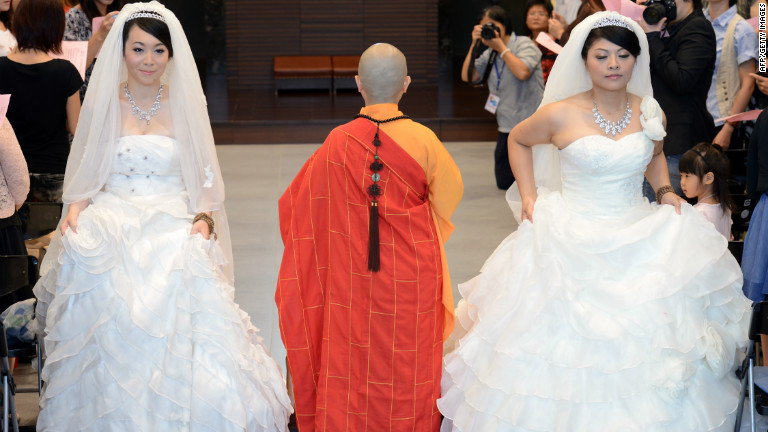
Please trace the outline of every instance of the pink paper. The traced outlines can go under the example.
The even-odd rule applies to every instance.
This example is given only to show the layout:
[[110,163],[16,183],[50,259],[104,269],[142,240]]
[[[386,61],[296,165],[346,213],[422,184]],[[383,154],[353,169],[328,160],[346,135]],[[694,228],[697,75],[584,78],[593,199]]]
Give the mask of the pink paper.
[[49,54],[54,58],[61,58],[70,61],[77,69],[80,73],[82,78],[85,79],[86,66],[88,43],[88,41],[62,41],[62,54]]
[[94,17],[92,21],[92,35],[96,34],[104,19],[104,17]]
[[638,21],[642,20],[642,13],[645,7],[637,4],[629,0],[603,0],[603,3],[607,11],[615,11],[633,20]]
[[556,54],[560,53],[562,49],[562,46],[555,42],[548,33],[540,32],[536,38],[536,42],[547,48]]
[[4,120],[8,108],[11,95],[9,94],[0,94],[0,126],[3,122],[3,118]]
[[749,121],[756,120],[759,116],[763,110],[753,110],[742,113],[717,119],[715,122],[726,121],[734,122],[741,121]]
[[759,31],[759,17],[755,17],[745,20],[753,27],[756,32]]

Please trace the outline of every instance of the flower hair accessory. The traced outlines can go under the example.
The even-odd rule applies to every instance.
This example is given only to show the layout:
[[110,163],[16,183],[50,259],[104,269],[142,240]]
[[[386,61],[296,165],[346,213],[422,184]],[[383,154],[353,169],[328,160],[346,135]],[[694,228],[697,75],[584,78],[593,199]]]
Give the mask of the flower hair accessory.
[[596,28],[610,26],[618,26],[623,27],[631,31],[633,30],[630,24],[626,20],[623,16],[617,13],[612,13],[598,20],[592,27],[593,29]]
[[156,12],[152,11],[139,11],[131,14],[126,20],[126,22],[138,18],[150,18],[159,20],[163,22],[166,22],[165,18],[160,14]]

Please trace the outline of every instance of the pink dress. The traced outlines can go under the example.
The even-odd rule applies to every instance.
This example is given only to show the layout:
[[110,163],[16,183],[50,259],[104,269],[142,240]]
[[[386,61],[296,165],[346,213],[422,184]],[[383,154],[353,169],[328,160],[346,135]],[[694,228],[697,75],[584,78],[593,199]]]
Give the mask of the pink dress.
[[732,237],[731,233],[732,219],[730,210],[724,212],[721,204],[697,203],[694,207],[704,215],[707,220],[714,224],[716,228],[726,239],[730,240]]

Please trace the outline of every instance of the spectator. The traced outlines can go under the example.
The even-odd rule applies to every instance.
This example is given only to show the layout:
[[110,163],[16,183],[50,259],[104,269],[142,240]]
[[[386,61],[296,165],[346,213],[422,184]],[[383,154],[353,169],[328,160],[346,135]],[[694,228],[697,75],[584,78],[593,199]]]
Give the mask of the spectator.
[[[640,23],[644,30],[649,44],[651,73],[653,93],[667,117],[667,132],[663,150],[666,156],[671,183],[677,194],[682,195],[680,184],[679,162],[681,155],[701,141],[711,142],[715,135],[714,121],[706,106],[707,94],[714,71],[716,58],[716,38],[712,26],[703,15],[701,0],[675,0],[676,8],[676,17],[668,23],[666,18],[653,25],[649,24],[643,19]],[[651,201],[655,200],[655,193],[646,180],[643,193]],[[669,34],[662,37],[662,30]]]
[[29,191],[29,178],[26,163],[13,130],[7,119],[0,119],[0,255],[14,255],[27,254],[21,228],[21,223],[17,211],[24,202]]
[[530,37],[536,43],[542,54],[541,64],[544,83],[546,84],[547,79],[556,58],[557,54],[537,42],[537,38],[541,32],[547,32],[549,27],[549,20],[552,19],[553,9],[549,0],[528,0],[526,4],[525,17],[526,15],[526,36]]
[[18,41],[18,48],[7,57],[0,58],[0,94],[13,94],[7,114],[8,119],[14,129],[27,163],[31,179],[29,200],[36,201],[60,202],[63,183],[63,177],[69,151],[68,130],[74,132],[78,120],[80,101],[77,92],[82,84],[81,75],[69,61],[50,58],[49,52],[60,53],[64,27],[64,13],[59,0],[36,0],[32,1],[21,1],[14,9],[12,29]]
[[[517,124],[531,115],[537,108],[542,98],[544,83],[541,68],[541,52],[530,38],[516,35],[511,32],[511,22],[505,10],[499,6],[490,6],[484,10],[480,23],[473,28],[471,48],[467,54],[462,69],[462,81],[483,84],[487,83],[490,94],[485,108],[496,115],[499,132],[494,156],[495,162],[495,175],[497,187],[504,190],[508,189],[514,181],[508,158],[507,139],[509,131]],[[482,37],[483,26],[488,24],[495,26],[494,35],[488,39]],[[480,55],[476,55],[481,44],[490,48]]]
[[0,0],[0,57],[8,55],[16,47],[16,41],[10,29],[12,10],[11,0]]
[[576,17],[567,26],[565,23],[565,19],[558,15],[556,20],[550,20],[550,32],[558,41],[562,45],[566,44],[570,36],[571,31],[580,23],[589,16],[597,12],[606,10],[602,0],[583,0],[577,11]]
[[[717,50],[715,69],[707,98],[707,108],[714,119],[741,113],[745,111],[753,92],[755,82],[751,74],[756,72],[757,40],[754,30],[737,12],[736,0],[710,0],[708,7],[703,11],[704,15],[712,24],[716,36]],[[717,134],[712,142],[727,150],[733,142],[737,148],[743,147],[742,137],[736,129],[736,124],[729,122],[715,122]]]
[[562,17],[566,25],[569,24],[575,20],[579,9],[581,5],[581,0],[557,0],[556,3],[554,12],[559,16]]
[[[94,65],[95,60],[112,25],[115,17],[124,4],[124,0],[80,0],[78,4],[67,11],[65,18],[66,25],[64,35],[64,41],[89,41],[86,62],[87,68],[83,85],[80,91],[80,100],[83,101]],[[95,17],[104,17],[101,25],[93,35],[92,22]]]

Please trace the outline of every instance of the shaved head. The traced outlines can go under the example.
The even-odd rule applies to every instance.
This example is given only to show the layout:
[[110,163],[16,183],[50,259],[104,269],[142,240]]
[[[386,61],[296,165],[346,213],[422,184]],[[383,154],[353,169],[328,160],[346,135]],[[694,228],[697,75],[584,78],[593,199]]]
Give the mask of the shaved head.
[[368,48],[361,56],[358,68],[358,85],[368,105],[383,103],[398,103],[410,80],[407,74],[406,58],[401,51],[392,45],[384,43],[377,43]]

